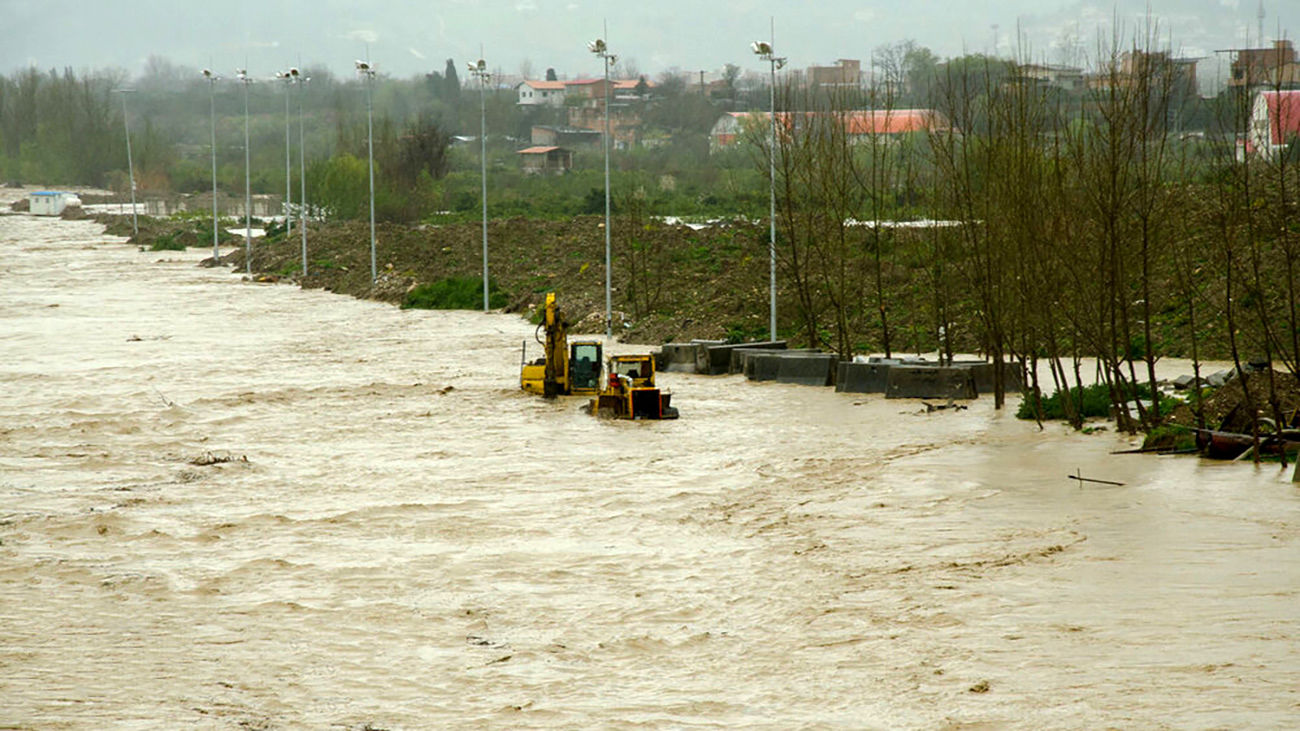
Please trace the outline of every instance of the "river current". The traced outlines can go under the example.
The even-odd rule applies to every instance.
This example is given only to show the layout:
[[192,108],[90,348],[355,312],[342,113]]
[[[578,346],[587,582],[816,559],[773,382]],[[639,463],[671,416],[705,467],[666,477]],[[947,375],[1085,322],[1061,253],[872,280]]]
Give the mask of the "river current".
[[[316,291],[244,281],[236,272],[195,266],[208,252],[139,252],[90,222],[0,215],[0,728],[905,728],[1294,727],[1300,724],[1300,489],[1275,467],[1108,453],[1132,444],[1111,432],[1086,436],[1017,420],[982,397],[967,410],[925,414],[919,403],[728,377],[661,374],[682,415],[678,422],[634,423],[593,420],[573,400],[546,401],[518,390],[519,346],[534,330],[516,315],[411,311]],[[1079,487],[1067,473],[1126,483]]]

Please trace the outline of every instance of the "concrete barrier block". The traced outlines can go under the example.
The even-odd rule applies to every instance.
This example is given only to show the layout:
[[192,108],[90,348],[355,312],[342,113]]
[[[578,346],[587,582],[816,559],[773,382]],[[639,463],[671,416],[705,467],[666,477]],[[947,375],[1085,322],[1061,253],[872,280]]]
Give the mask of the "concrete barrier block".
[[696,343],[667,343],[661,347],[663,367],[656,364],[657,368],[662,371],[681,372],[695,372],[696,366],[696,352],[699,347]]
[[836,387],[837,392],[860,393],[886,393],[889,371],[892,366],[888,363],[870,362],[841,362],[839,366]]
[[788,352],[777,358],[777,381],[785,383],[814,386],[829,386],[834,384],[838,359],[837,355],[826,353],[796,353]]
[[775,352],[769,353],[758,352],[749,356],[747,360],[746,376],[751,380],[760,381],[776,381],[779,370],[781,355]]
[[979,394],[975,387],[974,376],[969,368],[927,366],[893,366],[889,368],[886,392],[886,398],[918,398],[973,399]]
[[713,375],[740,372],[741,362],[733,355],[740,350],[783,350],[787,347],[785,341],[766,341],[750,343],[727,343],[708,345],[700,345],[701,349],[707,351],[702,356],[697,353],[697,366],[698,372]]
[[715,346],[724,345],[726,341],[716,340],[691,340],[696,346],[694,353],[695,359],[695,373],[708,374],[711,372],[710,361],[709,348]]

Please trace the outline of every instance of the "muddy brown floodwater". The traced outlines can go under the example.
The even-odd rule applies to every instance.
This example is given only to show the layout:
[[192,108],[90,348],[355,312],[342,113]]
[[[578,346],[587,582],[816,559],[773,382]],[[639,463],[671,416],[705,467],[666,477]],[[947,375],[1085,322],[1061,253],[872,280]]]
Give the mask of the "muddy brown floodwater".
[[[1129,441],[1020,422],[981,399],[964,412],[919,414],[919,404],[727,377],[664,374],[683,417],[667,423],[600,422],[581,413],[576,400],[545,401],[517,390],[519,346],[533,328],[514,315],[411,311],[195,267],[204,252],[144,253],[102,234],[96,224],[4,215],[0,232],[0,726],[26,728],[829,727],[1297,727],[1300,716],[1300,491],[1275,467],[1108,454]],[[1067,472],[1128,483],[1079,489]]]

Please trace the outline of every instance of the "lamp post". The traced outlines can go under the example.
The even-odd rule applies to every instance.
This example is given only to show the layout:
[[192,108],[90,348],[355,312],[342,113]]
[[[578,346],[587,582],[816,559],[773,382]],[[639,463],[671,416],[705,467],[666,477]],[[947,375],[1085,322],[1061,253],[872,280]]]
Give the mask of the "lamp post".
[[355,60],[356,71],[363,76],[366,89],[368,132],[369,188],[370,196],[370,252],[372,276],[372,286],[377,282],[377,270],[375,224],[374,181],[373,148],[373,132],[371,87],[375,72],[369,61]]
[[216,150],[215,131],[215,95],[214,86],[219,77],[215,76],[211,70],[206,68],[201,72],[209,84],[210,98],[210,117],[211,139],[210,143],[212,179],[213,243],[213,258],[214,266],[220,262],[219,248],[218,205]]
[[248,88],[252,81],[244,68],[236,70],[236,75],[243,87],[244,113],[244,128],[245,174],[246,190],[245,213],[246,272],[251,278],[251,179],[250,166],[251,160],[249,138],[249,113]]
[[478,78],[480,89],[481,123],[481,175],[482,197],[482,246],[483,268],[483,307],[485,313],[489,311],[489,274],[487,200],[486,130],[485,87],[491,76],[487,69],[486,61],[481,58],[475,63],[469,64],[469,73]]
[[129,179],[132,207],[132,214],[133,234],[138,237],[138,222],[136,206],[135,185],[128,114],[127,110],[126,95],[135,90],[122,88],[115,90],[122,94],[122,103],[124,124],[128,161]]
[[604,132],[603,136],[604,148],[605,202],[605,256],[606,338],[612,338],[611,258],[610,193],[610,135],[609,106],[610,102],[609,75],[611,64],[617,61],[617,57],[609,52],[605,39],[596,39],[588,44],[588,50],[602,59],[604,66],[605,95],[604,116]]
[[291,193],[291,152],[290,129],[290,87],[294,78],[287,72],[277,72],[276,77],[285,82],[285,127],[286,159],[286,194],[284,199],[283,208],[285,216],[286,234],[286,239],[292,232]]
[[304,85],[311,79],[302,75],[297,67],[289,69],[289,75],[293,83],[298,86],[299,136],[300,188],[300,225],[301,239],[302,273],[305,278],[308,273],[307,240],[307,208],[305,192],[305,142],[303,104]]
[[773,20],[772,42],[756,41],[751,44],[751,50],[762,59],[769,62],[771,71],[770,98],[769,181],[770,202],[769,221],[770,306],[769,339],[775,341],[777,337],[776,298],[776,266],[775,179],[776,127],[775,91],[776,87],[776,71],[785,65],[787,58],[775,56],[773,48],[774,42],[774,22]]

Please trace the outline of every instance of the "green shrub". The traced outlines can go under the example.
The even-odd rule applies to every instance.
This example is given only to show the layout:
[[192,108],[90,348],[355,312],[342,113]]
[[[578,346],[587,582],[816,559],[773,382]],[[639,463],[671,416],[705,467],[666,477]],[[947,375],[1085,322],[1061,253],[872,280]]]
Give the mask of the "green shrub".
[[1189,451],[1197,448],[1196,433],[1185,427],[1174,425],[1166,425],[1155,428],[1148,433],[1143,443],[1143,449],[1154,449],[1174,451]]
[[182,242],[176,239],[175,235],[161,235],[154,240],[150,247],[150,251],[182,251],[187,249],[186,245]]
[[[468,277],[450,277],[437,282],[422,284],[416,287],[407,294],[401,306],[404,309],[456,309],[475,310],[482,307],[482,279]],[[495,283],[489,282],[489,306],[494,309],[504,307],[508,301],[507,295],[496,288]]]
[[[1111,404],[1109,386],[1103,383],[1069,389],[1069,393],[1077,411],[1085,418],[1102,418],[1109,417]],[[1065,419],[1066,415],[1061,400],[1061,393],[1058,392],[1042,399],[1043,415],[1044,420],[1054,420]],[[1022,401],[1017,411],[1017,418],[1031,420],[1035,418],[1033,399],[1027,396]],[[1160,400],[1162,413],[1167,413],[1182,400],[1162,394]],[[1151,393],[1148,385],[1139,385],[1137,389],[1138,398],[1147,401],[1151,398]]]

